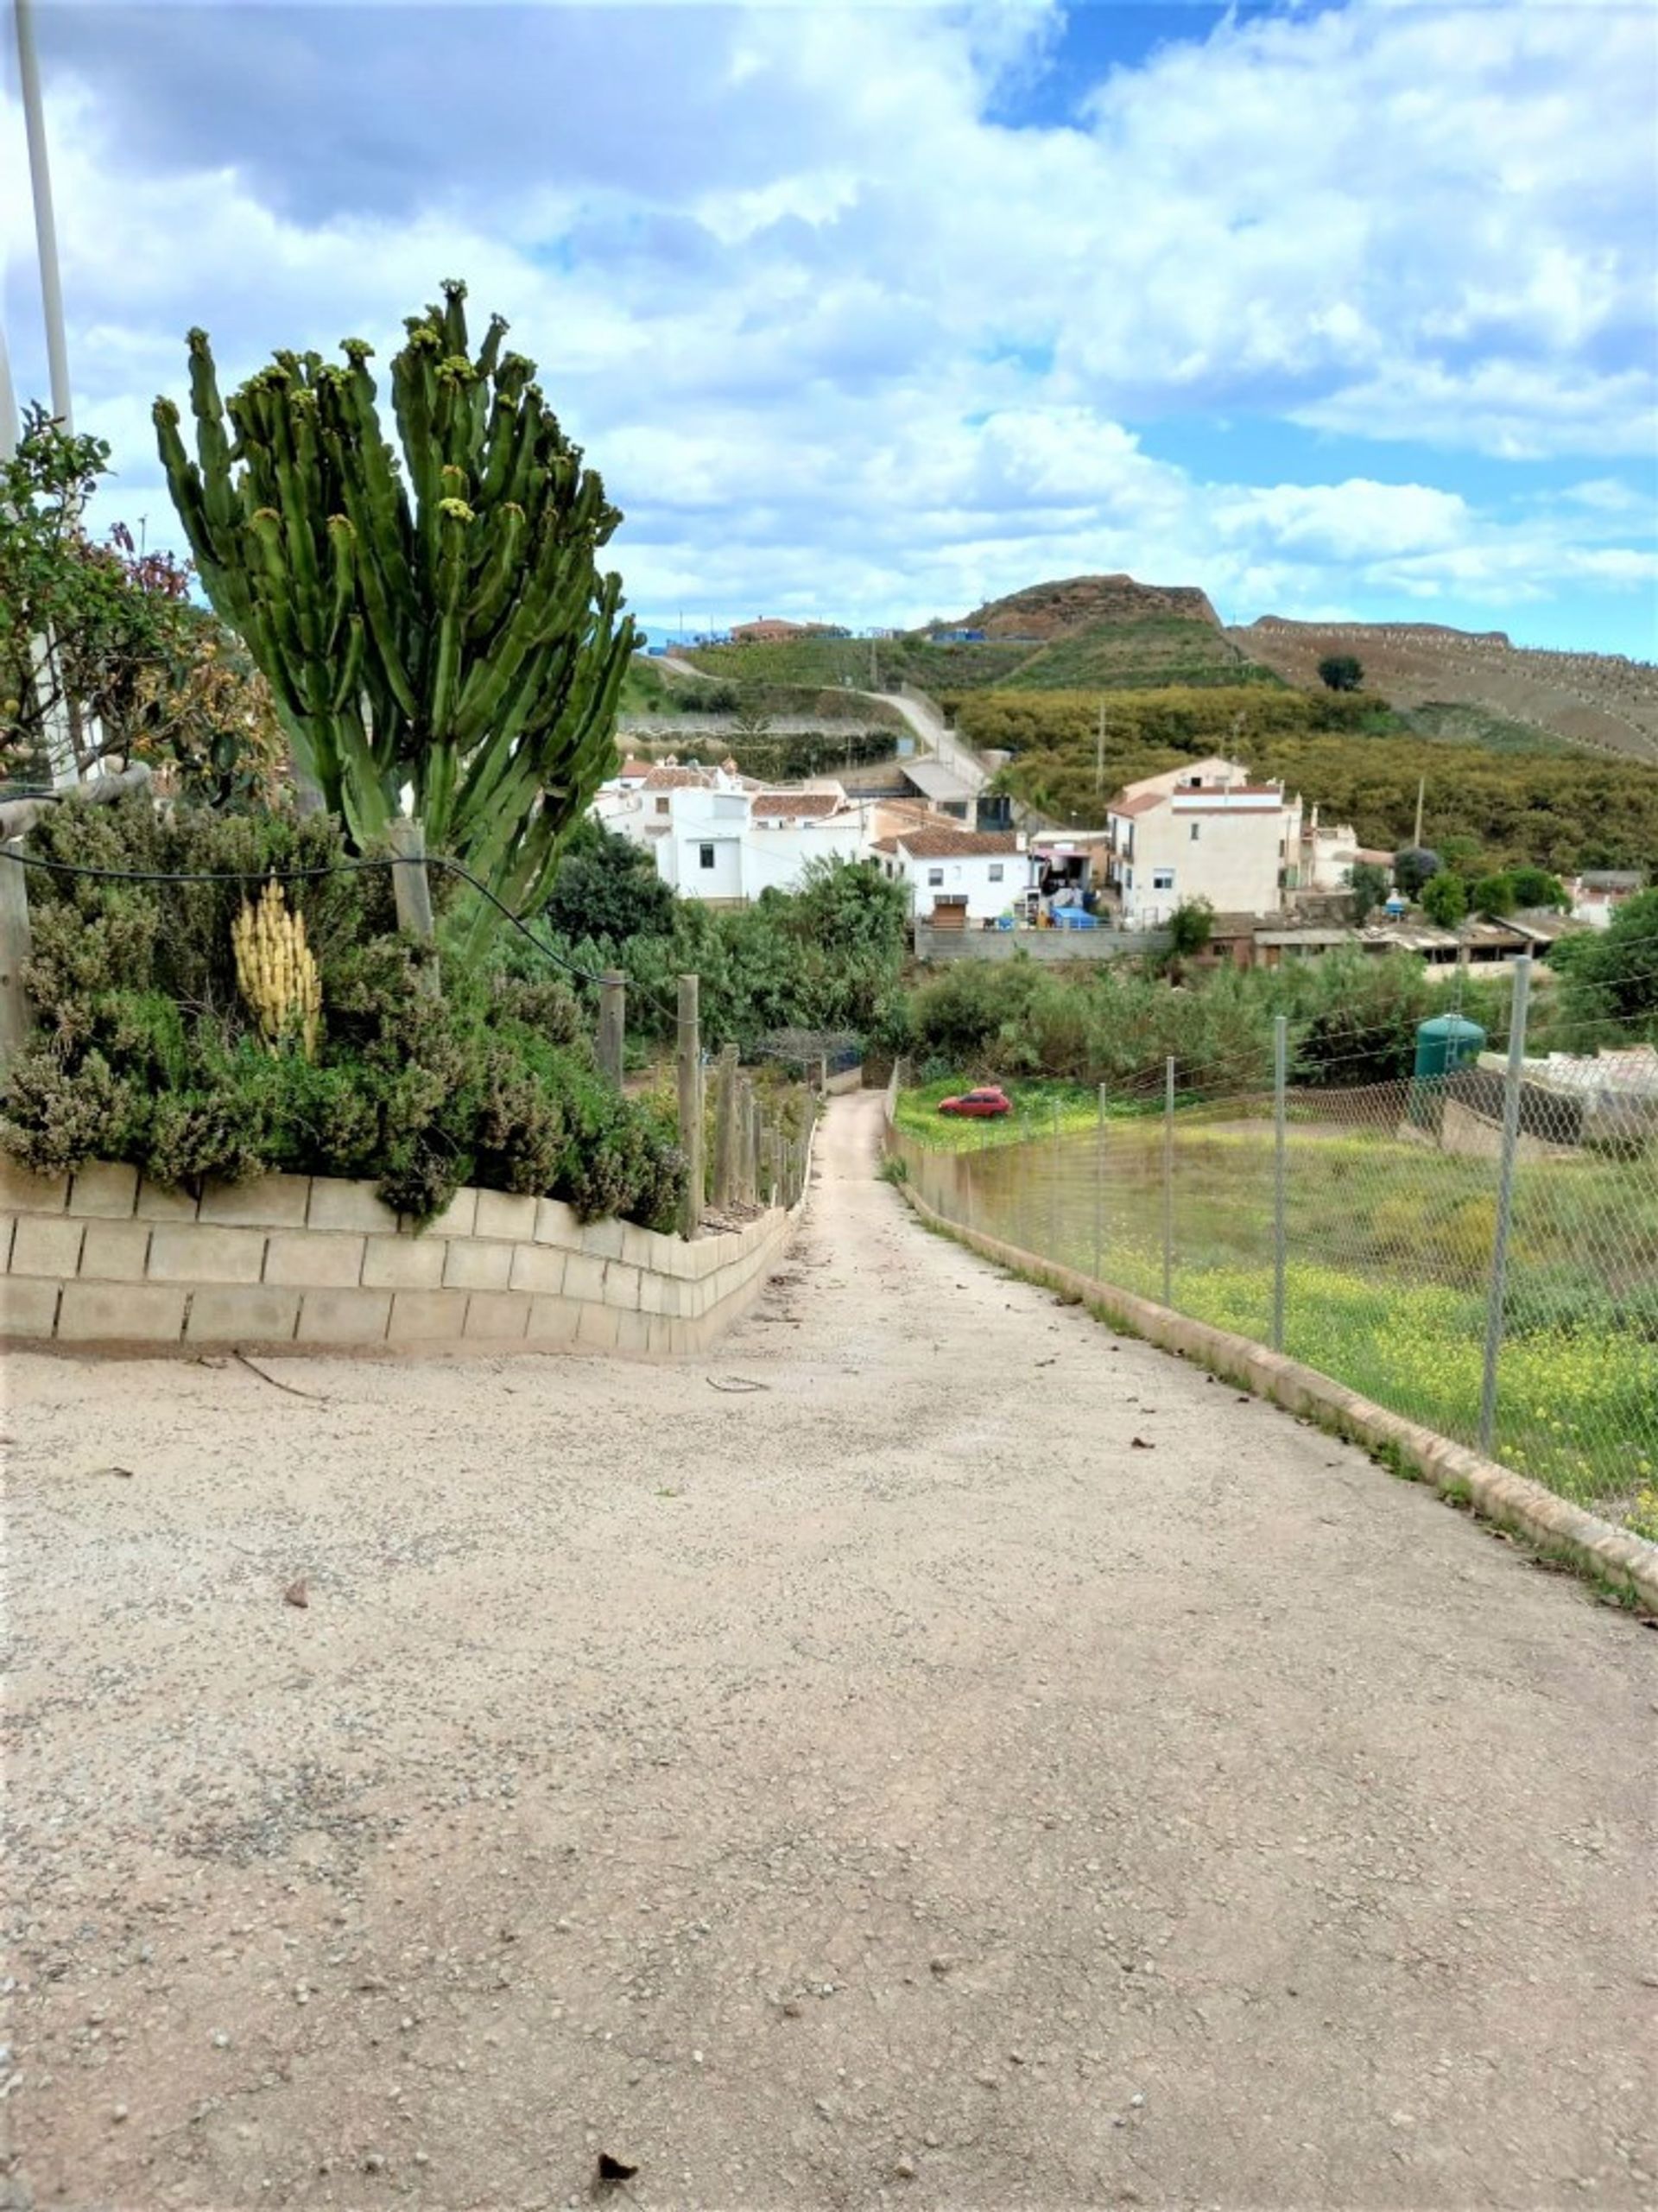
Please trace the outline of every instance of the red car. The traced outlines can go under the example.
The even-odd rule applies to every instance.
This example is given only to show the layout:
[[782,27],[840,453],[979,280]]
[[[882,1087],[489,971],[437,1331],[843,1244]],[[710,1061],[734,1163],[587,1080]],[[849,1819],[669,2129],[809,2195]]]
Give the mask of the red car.
[[975,1118],[992,1118],[1009,1114],[1012,1110],[1012,1103],[999,1087],[985,1087],[974,1089],[962,1095],[944,1099],[936,1109],[941,1113]]

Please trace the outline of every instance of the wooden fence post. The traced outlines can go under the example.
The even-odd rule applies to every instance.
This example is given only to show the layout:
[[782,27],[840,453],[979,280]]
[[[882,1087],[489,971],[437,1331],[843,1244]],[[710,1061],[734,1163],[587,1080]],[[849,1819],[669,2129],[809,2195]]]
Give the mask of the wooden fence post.
[[0,1079],[5,1078],[30,1039],[35,1017],[21,973],[30,954],[32,942],[28,900],[27,870],[21,863],[22,839],[0,846]]
[[678,1106],[680,1143],[687,1162],[687,1182],[681,1207],[680,1234],[687,1241],[696,1238],[704,1204],[704,1141],[698,976],[690,973],[679,977],[677,1036]]
[[751,1093],[750,1103],[750,1152],[752,1169],[751,1203],[757,1207],[764,1204],[765,1152],[765,1135],[763,1112],[759,1099]]
[[601,974],[597,1056],[600,1071],[619,1092],[623,1086],[625,1025],[625,977],[622,972],[611,969]]
[[[426,866],[423,827],[420,821],[398,816],[389,825],[389,840],[397,863],[391,870],[398,927],[429,944],[435,940],[435,929],[429,882]],[[426,986],[434,996],[441,987],[435,957],[426,972]]]
[[729,1207],[735,1194],[737,1166],[737,1046],[729,1042],[721,1050],[718,1080],[712,1195],[714,1205],[722,1210]]

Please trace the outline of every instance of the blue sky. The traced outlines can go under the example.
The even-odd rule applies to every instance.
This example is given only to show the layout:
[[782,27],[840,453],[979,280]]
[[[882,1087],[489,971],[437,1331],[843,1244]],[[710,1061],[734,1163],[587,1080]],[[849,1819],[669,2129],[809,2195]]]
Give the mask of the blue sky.
[[[1204,587],[1228,621],[1269,612],[1505,628],[1520,642],[1658,656],[1658,38],[1649,5],[1352,0],[1345,6],[871,6],[168,5],[44,0],[40,11],[79,424],[110,439],[121,476],[102,508],[176,541],[151,444],[149,400],[183,389],[183,331],[206,325],[229,382],[282,345],[331,347],[351,333],[392,351],[402,320],[452,273],[467,276],[480,322],[497,307],[628,518],[611,548],[636,612],[649,625],[794,613],[862,625],[949,615],[1041,578],[1107,570]],[[17,112],[9,87],[0,134],[6,329],[20,393],[45,388]]]

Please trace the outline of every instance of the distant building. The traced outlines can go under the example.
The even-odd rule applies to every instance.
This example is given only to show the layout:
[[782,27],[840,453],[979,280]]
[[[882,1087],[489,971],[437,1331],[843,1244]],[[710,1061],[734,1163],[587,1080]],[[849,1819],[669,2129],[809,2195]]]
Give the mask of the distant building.
[[876,840],[872,857],[891,879],[905,883],[910,891],[912,918],[922,922],[948,918],[970,925],[995,920],[1021,906],[1031,885],[1032,863],[1016,832],[982,833],[940,824],[902,828],[895,835]]
[[1252,783],[1243,764],[1214,756],[1123,787],[1107,809],[1110,884],[1126,929],[1149,929],[1166,923],[1177,907],[1201,899],[1218,910],[1269,915],[1282,910],[1285,892],[1298,886],[1302,850],[1302,812],[1300,796],[1287,796],[1281,783]]
[[735,644],[788,642],[813,637],[845,637],[848,633],[843,629],[816,622],[798,622],[782,618],[763,618],[746,624],[733,625],[729,634],[731,642]]
[[1572,901],[1571,912],[1574,918],[1599,929],[1608,927],[1623,904],[1646,888],[1647,878],[1642,870],[1624,871],[1587,871],[1572,878],[1566,886]]
[[839,784],[826,782],[811,788],[775,789],[739,776],[730,761],[718,769],[685,766],[671,762],[644,770],[631,761],[599,791],[592,811],[610,827],[651,852],[660,878],[685,897],[731,907],[750,903],[769,888],[787,892],[801,889],[810,861],[816,859],[859,859],[866,856],[868,841],[863,810],[851,803]]

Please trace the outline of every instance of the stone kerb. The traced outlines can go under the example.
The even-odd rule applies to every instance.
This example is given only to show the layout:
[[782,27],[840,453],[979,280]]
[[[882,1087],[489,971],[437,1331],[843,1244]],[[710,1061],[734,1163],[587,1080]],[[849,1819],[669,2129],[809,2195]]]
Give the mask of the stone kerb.
[[14,1342],[60,1343],[82,1349],[229,1345],[403,1350],[595,1349],[638,1356],[702,1351],[751,1303],[791,1226],[791,1214],[775,1208],[738,1231],[709,1233],[690,1243],[611,1219],[583,1225],[562,1201],[466,1188],[419,1233],[362,1182],[275,1174],[237,1185],[207,1184],[198,1196],[161,1188],[123,1164],[89,1163],[73,1173],[40,1177],[0,1159],[0,1333]]

